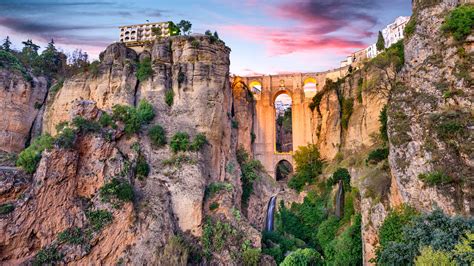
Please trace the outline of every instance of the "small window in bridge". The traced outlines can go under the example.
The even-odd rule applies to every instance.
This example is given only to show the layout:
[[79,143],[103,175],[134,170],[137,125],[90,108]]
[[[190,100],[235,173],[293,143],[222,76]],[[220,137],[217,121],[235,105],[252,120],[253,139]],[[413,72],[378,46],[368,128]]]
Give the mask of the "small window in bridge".
[[281,153],[287,153],[293,151],[292,136],[292,101],[291,97],[286,94],[282,94],[275,98],[276,123],[275,130],[276,144],[276,152]]

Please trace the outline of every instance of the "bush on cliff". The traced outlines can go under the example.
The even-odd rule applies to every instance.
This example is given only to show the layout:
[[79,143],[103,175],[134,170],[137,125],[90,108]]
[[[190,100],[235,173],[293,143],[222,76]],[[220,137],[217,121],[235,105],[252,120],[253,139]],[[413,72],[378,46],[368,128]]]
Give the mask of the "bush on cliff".
[[139,180],[143,180],[149,175],[150,169],[150,168],[145,158],[141,153],[138,157],[136,165],[136,175]]
[[133,188],[127,180],[117,178],[113,178],[110,182],[106,183],[103,187],[101,187],[99,191],[100,193],[100,197],[103,202],[110,202],[117,206],[119,206],[122,202],[131,201],[134,199],[134,195]]
[[447,184],[452,182],[453,181],[452,177],[440,171],[432,171],[434,172],[424,173],[419,175],[418,178],[423,181],[423,182],[429,186],[433,186]]
[[457,41],[461,41],[465,40],[467,36],[471,33],[474,26],[474,5],[464,5],[460,6],[453,10],[451,12],[446,18],[446,19],[442,26],[442,30],[446,32],[451,33]]
[[379,148],[381,149],[377,149],[370,152],[367,158],[367,163],[374,164],[382,161],[388,158],[389,152],[388,148]]
[[207,142],[206,136],[202,133],[198,133],[194,138],[193,140],[189,146],[189,150],[194,151],[198,151],[202,149],[202,148]]
[[308,248],[304,248],[306,249],[299,249],[293,252],[285,258],[283,262],[279,265],[281,266],[285,266],[306,265],[323,265],[323,260],[322,262],[321,256],[316,250]]
[[243,147],[239,147],[236,154],[237,160],[241,168],[242,195],[241,200],[243,207],[247,206],[249,198],[253,192],[253,186],[254,182],[260,178],[259,172],[263,170],[263,166],[260,161],[251,159],[249,155]]
[[47,265],[51,265],[60,264],[57,262],[61,261],[64,256],[58,251],[56,246],[50,246],[42,249],[35,255],[32,264],[34,266]]
[[171,139],[170,143],[170,147],[172,151],[176,153],[176,152],[183,151],[187,151],[189,146],[189,135],[185,132],[177,132]]
[[406,265],[413,264],[414,259],[420,254],[419,247],[431,246],[433,250],[450,252],[456,247],[458,243],[461,243],[464,236],[474,230],[474,219],[471,217],[468,218],[457,216],[452,217],[445,215],[441,210],[437,209],[432,212],[413,217],[402,229],[402,233],[398,235],[392,234],[396,241],[387,241],[382,238],[381,247],[377,252],[376,263],[384,265]]
[[54,139],[48,134],[45,134],[35,139],[31,145],[20,153],[17,160],[16,165],[22,168],[27,173],[31,174],[35,172],[39,162],[41,158],[41,153],[46,149],[52,149]]
[[310,144],[311,145],[301,147],[297,150],[293,156],[296,164],[296,172],[289,182],[288,186],[300,192],[306,184],[314,182],[318,176],[322,173],[323,164],[323,160],[320,158],[320,154],[318,150],[316,145]]
[[141,82],[146,80],[153,75],[153,71],[150,58],[146,58],[142,60],[138,64],[136,75],[137,79]]
[[148,135],[153,146],[158,148],[164,146],[166,143],[166,133],[164,129],[161,125],[157,124],[150,128],[148,132]]
[[150,123],[154,119],[155,113],[153,107],[148,101],[143,99],[139,103],[137,109],[131,106],[123,105],[114,105],[112,108],[112,118],[116,121],[122,121],[125,125],[125,134],[130,135],[136,133],[140,130],[142,125]]

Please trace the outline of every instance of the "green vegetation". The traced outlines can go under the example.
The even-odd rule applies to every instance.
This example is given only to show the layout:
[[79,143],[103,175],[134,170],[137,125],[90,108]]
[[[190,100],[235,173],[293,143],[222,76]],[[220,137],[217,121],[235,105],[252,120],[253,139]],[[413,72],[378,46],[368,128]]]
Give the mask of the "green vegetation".
[[209,210],[213,211],[217,209],[218,207],[219,209],[219,204],[216,202],[214,202],[209,205]]
[[166,133],[164,129],[161,125],[157,124],[156,124],[148,130],[148,136],[153,146],[154,147],[158,148],[163,146],[166,145],[167,142],[166,137]]
[[429,186],[434,186],[447,184],[453,182],[453,181],[452,177],[440,171],[432,171],[434,172],[424,173],[419,175],[418,178],[423,181],[423,182]]
[[134,197],[133,187],[129,183],[128,181],[121,179],[117,178],[113,178],[110,182],[106,183],[103,187],[100,188],[100,197],[103,202],[110,202],[118,204],[128,201],[133,201]]
[[162,164],[165,166],[170,166],[181,167],[182,164],[194,164],[197,162],[186,154],[173,154],[171,158],[164,160],[163,160]]
[[74,143],[76,139],[76,135],[75,131],[71,128],[66,126],[62,128],[62,129],[58,131],[58,135],[55,137],[54,144],[60,148],[67,149],[71,149],[74,147]]
[[410,19],[406,25],[405,29],[404,30],[404,37],[407,38],[408,38],[413,35],[416,29],[416,23],[417,25],[416,17],[414,14]]
[[34,258],[31,265],[35,266],[48,265],[52,265],[56,264],[62,260],[63,256],[57,249],[58,248],[54,246],[50,246],[44,248],[37,253]]
[[65,230],[58,235],[58,241],[62,243],[65,243],[73,245],[79,245],[83,244],[87,241],[81,228],[77,227],[72,227]]
[[378,34],[378,38],[376,44],[377,51],[384,51],[385,49],[385,41],[383,35],[381,31],[379,31]]
[[31,174],[35,172],[39,162],[41,159],[41,153],[46,149],[51,149],[53,145],[53,138],[49,134],[45,134],[35,139],[31,145],[20,153],[17,160],[16,165],[22,168],[27,173]]
[[394,44],[369,62],[381,70],[387,71],[391,66],[395,67],[397,71],[400,71],[403,66],[405,61],[404,56],[404,47],[403,40],[400,41]]
[[192,27],[192,23],[189,21],[185,20],[181,20],[177,25],[177,26],[184,35],[188,35],[190,32]]
[[101,130],[101,126],[99,122],[94,121],[86,119],[80,116],[78,116],[73,118],[72,123],[72,124],[79,132],[83,134],[90,133],[95,133],[100,131]]
[[13,204],[9,203],[5,203],[0,205],[0,215],[8,214],[9,213],[13,212],[15,208]]
[[95,231],[100,231],[107,225],[111,223],[113,219],[113,214],[105,210],[97,210],[95,211],[87,211],[86,213],[86,217],[88,218],[91,228]]
[[307,184],[314,182],[318,176],[322,173],[323,164],[323,160],[320,158],[320,154],[318,150],[316,145],[310,144],[311,145],[301,147],[297,150],[293,156],[294,160],[296,164],[296,173],[291,179],[288,184],[289,187],[299,191]]
[[146,80],[152,76],[154,72],[153,71],[151,62],[151,58],[145,58],[139,62],[137,68],[136,76],[139,81],[142,82]]
[[367,163],[374,164],[378,163],[388,158],[389,153],[389,149],[387,148],[380,148],[370,152],[367,159]]
[[196,49],[198,49],[200,46],[200,41],[195,39],[191,41],[191,46]]
[[284,259],[284,261],[279,265],[281,266],[285,266],[306,265],[322,265],[323,263],[321,257],[321,256],[316,250],[308,248],[304,248],[306,249],[299,249],[293,252],[288,256]]
[[[409,265],[413,263],[416,257],[420,255],[420,247],[431,247],[434,251],[445,252],[456,254],[456,259],[462,261],[466,252],[459,256],[456,250],[463,250],[462,246],[466,235],[474,230],[474,219],[457,216],[451,217],[444,214],[441,210],[437,209],[430,213],[418,215],[413,215],[409,213],[408,217],[401,216],[400,218],[396,219],[389,215],[383,225],[381,229],[384,234],[381,238],[381,246],[377,252],[376,263],[383,265]],[[390,226],[385,224],[390,222]],[[402,228],[400,235],[400,226]]]
[[387,113],[388,107],[386,104],[382,109],[380,114],[379,117],[379,121],[381,124],[380,131],[379,129],[380,135],[381,137],[384,142],[387,142],[388,140],[388,126],[387,128],[388,117]]
[[136,133],[141,129],[141,126],[150,123],[153,119],[155,115],[153,107],[149,102],[145,100],[141,100],[136,108],[130,106],[122,105],[114,105],[112,108],[112,116],[113,120],[123,122],[125,125],[125,134],[130,135]]
[[145,158],[141,153],[138,157],[136,167],[136,176],[137,176],[139,180],[144,180],[148,175],[150,171],[150,168]]
[[474,26],[474,5],[462,5],[451,11],[451,13],[447,16],[445,21],[442,26],[442,30],[453,35],[454,39],[458,41],[464,41],[467,37],[471,33]]
[[347,130],[349,121],[353,111],[354,99],[352,98],[342,98],[341,103],[342,108],[341,115],[341,122],[342,128]]
[[233,129],[238,129],[239,125],[238,121],[234,119],[231,120],[231,125]]
[[232,184],[224,182],[215,182],[210,184],[206,187],[205,194],[205,198],[209,199],[212,198],[221,191],[224,190],[229,191],[227,192],[232,192],[233,188]]
[[243,265],[246,266],[255,266],[259,265],[260,260],[261,256],[261,250],[256,248],[245,248],[242,254],[243,260]]
[[204,255],[208,258],[210,258],[213,252],[219,252],[223,250],[227,242],[234,243],[238,241],[239,236],[237,230],[228,223],[218,220],[214,222],[211,218],[207,218],[205,222],[203,227],[202,242]]
[[379,243],[382,250],[390,241],[401,242],[403,239],[403,227],[410,224],[414,217],[419,215],[417,211],[413,208],[407,205],[403,205],[398,208],[393,210],[388,214],[379,230]]
[[363,101],[362,95],[363,89],[364,80],[361,76],[361,78],[359,78],[357,86],[357,99],[359,103],[362,103]]
[[448,252],[444,251],[435,251],[432,247],[428,246],[429,247],[424,247],[420,249],[420,254],[415,260],[415,265],[418,266],[436,265],[451,266],[456,266],[457,264],[452,261]]
[[171,107],[173,105],[174,99],[174,95],[175,95],[173,90],[172,89],[168,89],[167,91],[166,89],[165,96],[165,103],[169,106]]
[[207,140],[205,135],[202,133],[198,133],[194,138],[193,140],[189,146],[189,150],[193,151],[197,151],[201,150],[204,145],[207,144]]
[[102,113],[99,119],[99,124],[103,127],[113,127],[115,124],[112,117],[108,113],[104,112],[105,113]]
[[327,181],[327,184],[332,186],[336,184],[338,184],[339,180],[342,180],[344,185],[345,190],[346,189],[350,188],[350,183],[351,177],[348,170],[345,168],[338,168],[333,174]]
[[189,144],[189,135],[185,132],[177,132],[172,138],[170,142],[170,148],[171,148],[173,152],[186,151],[188,150]]
[[240,166],[241,170],[242,194],[241,202],[243,206],[247,206],[249,198],[253,192],[253,185],[256,180],[260,179],[259,172],[263,170],[263,167],[260,161],[251,159],[249,155],[242,146],[237,151],[237,160]]

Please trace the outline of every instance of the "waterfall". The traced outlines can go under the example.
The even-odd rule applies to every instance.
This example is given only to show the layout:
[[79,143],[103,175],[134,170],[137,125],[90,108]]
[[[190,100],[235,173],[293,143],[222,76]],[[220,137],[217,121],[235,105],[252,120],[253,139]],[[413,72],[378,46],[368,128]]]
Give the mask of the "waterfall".
[[269,201],[267,209],[266,221],[265,226],[265,231],[273,231],[274,227],[274,214],[276,203],[276,196],[272,196]]
[[343,214],[344,204],[344,194],[343,181],[341,180],[339,180],[338,185],[338,190],[336,196],[336,207],[335,214],[338,218],[342,218]]

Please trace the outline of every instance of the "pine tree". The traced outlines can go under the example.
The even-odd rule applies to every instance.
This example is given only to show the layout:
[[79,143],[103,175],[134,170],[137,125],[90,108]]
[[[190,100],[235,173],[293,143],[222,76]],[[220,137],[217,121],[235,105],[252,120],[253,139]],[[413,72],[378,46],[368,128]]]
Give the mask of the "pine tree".
[[10,52],[11,50],[11,44],[12,44],[9,38],[9,36],[7,36],[2,45],[1,48],[2,49],[5,51]]
[[378,35],[378,39],[376,45],[377,51],[383,51],[385,48],[385,41],[383,35],[381,31],[379,31]]

